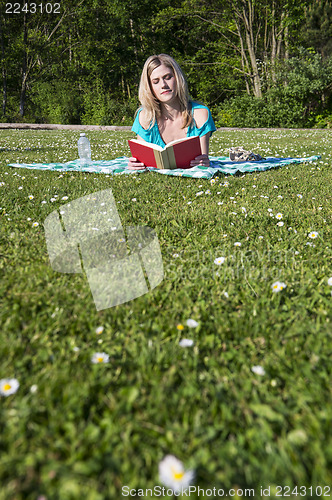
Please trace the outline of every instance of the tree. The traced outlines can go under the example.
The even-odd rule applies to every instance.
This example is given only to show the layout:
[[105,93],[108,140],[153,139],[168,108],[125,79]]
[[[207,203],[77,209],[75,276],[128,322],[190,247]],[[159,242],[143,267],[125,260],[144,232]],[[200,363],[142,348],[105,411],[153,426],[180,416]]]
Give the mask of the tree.
[[311,48],[316,52],[320,53],[323,59],[326,59],[332,56],[332,25],[331,21],[332,17],[332,0],[313,0],[307,7],[305,13],[305,18],[301,32],[304,46],[307,48]]
[[[262,97],[262,77],[265,82],[275,81],[275,65],[280,58],[288,57],[291,44],[295,44],[296,33],[304,15],[304,6],[311,0],[272,0],[268,2],[261,0],[186,0],[177,8],[170,7],[158,14],[158,20],[164,29],[174,32],[175,21],[182,19],[182,26],[188,23],[188,17],[196,20],[200,27],[196,29],[204,38],[205,42],[201,53],[205,52],[211,64],[220,65],[220,53],[229,60],[223,62],[226,69],[231,63],[233,75],[241,74],[245,84],[247,93],[258,97]],[[195,40],[189,36],[189,44],[196,45]],[[180,27],[179,36],[184,36]]]

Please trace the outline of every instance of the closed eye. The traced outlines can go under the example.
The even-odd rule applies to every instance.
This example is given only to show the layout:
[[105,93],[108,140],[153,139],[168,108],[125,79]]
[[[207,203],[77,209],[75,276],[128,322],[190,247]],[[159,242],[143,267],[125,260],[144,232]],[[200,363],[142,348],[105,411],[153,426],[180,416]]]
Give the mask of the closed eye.
[[[173,74],[169,73],[165,75],[162,78],[162,79],[169,80],[172,78],[173,78]],[[160,79],[158,78],[154,79],[152,81],[153,84],[158,84]]]

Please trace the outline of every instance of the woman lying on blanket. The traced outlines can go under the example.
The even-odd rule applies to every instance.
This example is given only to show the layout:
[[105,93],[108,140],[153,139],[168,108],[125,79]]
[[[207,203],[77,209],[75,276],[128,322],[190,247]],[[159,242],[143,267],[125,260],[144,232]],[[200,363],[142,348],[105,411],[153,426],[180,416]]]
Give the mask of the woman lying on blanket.
[[[208,167],[210,163],[208,158],[210,137],[216,128],[209,110],[206,106],[190,100],[186,80],[183,73],[176,61],[167,54],[151,55],[146,61],[141,76],[139,90],[139,99],[142,106],[138,110],[132,129],[136,133],[138,139],[164,147],[169,142],[191,136],[200,136],[202,154],[191,161],[190,166],[203,166]],[[147,167],[132,157],[128,163],[128,169],[143,169]]]

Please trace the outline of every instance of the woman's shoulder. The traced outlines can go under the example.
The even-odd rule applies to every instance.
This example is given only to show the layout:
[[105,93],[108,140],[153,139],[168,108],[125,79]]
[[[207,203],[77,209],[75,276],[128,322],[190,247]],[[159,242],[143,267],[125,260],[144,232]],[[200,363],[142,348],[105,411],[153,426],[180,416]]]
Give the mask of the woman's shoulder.
[[196,109],[204,109],[209,110],[208,106],[207,106],[201,102],[192,100],[190,102],[191,109],[195,110]]
[[193,101],[192,100],[191,105],[194,119],[198,128],[200,128],[206,123],[209,118],[210,114],[209,108],[203,104]]
[[138,119],[141,126],[144,130],[148,130],[150,125],[150,123],[148,119],[146,110],[144,108],[140,108],[140,109],[138,112]]

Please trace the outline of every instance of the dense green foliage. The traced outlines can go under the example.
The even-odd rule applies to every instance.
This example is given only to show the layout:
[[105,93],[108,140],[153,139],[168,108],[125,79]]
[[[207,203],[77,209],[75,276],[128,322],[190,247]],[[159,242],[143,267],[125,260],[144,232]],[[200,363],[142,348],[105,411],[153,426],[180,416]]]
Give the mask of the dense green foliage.
[[[294,494],[286,498],[327,498],[316,494],[316,486],[331,485],[332,450],[331,351],[332,273],[331,221],[332,143],[330,130],[223,131],[215,133],[211,140],[211,154],[224,156],[231,145],[240,144],[265,156],[308,156],[321,153],[321,161],[235,177],[223,176],[212,181],[164,176],[151,172],[125,176],[32,170],[7,167],[7,162],[68,161],[76,158],[78,132],[22,131],[0,131],[1,246],[0,275],[0,379],[16,377],[20,385],[16,393],[0,399],[0,500],[119,500],[122,486],[146,489],[159,484],[158,463],[168,452],[175,455],[196,472],[196,484],[202,488],[255,488],[258,500],[261,486],[272,488],[269,498],[276,499],[277,487],[308,488],[306,497]],[[51,269],[42,224],[49,213],[78,198],[111,187],[123,226],[148,225],[157,232],[164,264],[164,281],[151,292],[123,305],[97,312],[84,274],[62,274]],[[94,159],[108,159],[127,154],[129,133],[89,131]],[[95,352],[106,352],[110,363],[94,365],[90,359]],[[279,279],[287,285],[281,292],[273,293],[271,285]],[[195,341],[192,347],[180,347],[179,340],[185,338]],[[197,327],[186,326],[189,317],[198,323]],[[278,226],[276,214],[282,214],[283,226]],[[224,263],[216,266],[215,259],[223,256]],[[254,366],[261,366],[259,374],[253,371]],[[308,237],[314,230],[316,239]]]
[[137,96],[139,77],[144,61],[151,53],[168,52],[179,61],[187,76],[192,97],[204,102],[211,107],[218,125],[247,126],[331,126],[332,106],[331,89],[332,73],[332,55],[331,0],[272,0],[268,2],[261,0],[174,0],[171,6],[167,0],[152,3],[148,0],[62,0],[59,13],[45,11],[9,13],[6,1],[0,2],[0,44],[2,99],[2,121],[11,121],[123,125],[132,123],[134,113],[139,104]]

